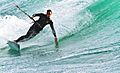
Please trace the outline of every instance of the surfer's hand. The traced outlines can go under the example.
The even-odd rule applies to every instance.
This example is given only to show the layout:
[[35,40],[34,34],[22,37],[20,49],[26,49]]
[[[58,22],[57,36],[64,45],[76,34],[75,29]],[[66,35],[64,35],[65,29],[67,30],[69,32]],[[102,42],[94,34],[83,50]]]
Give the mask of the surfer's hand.
[[30,24],[34,23],[33,20]]
[[57,37],[53,38],[55,39],[55,42],[57,42]]
[[35,16],[31,16],[32,20],[34,17]]
[[32,17],[33,19],[35,16],[35,14],[33,14]]
[[57,37],[54,38],[55,42],[55,47],[58,48],[58,41]]

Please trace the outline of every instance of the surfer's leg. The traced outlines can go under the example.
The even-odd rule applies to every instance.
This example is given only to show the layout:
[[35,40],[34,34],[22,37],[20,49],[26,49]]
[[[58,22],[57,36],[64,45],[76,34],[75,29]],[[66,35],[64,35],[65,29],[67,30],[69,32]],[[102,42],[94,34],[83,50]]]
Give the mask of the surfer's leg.
[[37,35],[39,33],[37,33],[33,31],[28,31],[27,34],[22,36],[16,40],[14,41],[17,42],[21,42],[26,41]]
[[40,26],[34,23],[30,28],[28,31],[26,35],[22,36],[16,40],[14,41],[17,42],[21,42],[26,41],[37,35],[39,32],[40,31],[43,29],[39,27]]

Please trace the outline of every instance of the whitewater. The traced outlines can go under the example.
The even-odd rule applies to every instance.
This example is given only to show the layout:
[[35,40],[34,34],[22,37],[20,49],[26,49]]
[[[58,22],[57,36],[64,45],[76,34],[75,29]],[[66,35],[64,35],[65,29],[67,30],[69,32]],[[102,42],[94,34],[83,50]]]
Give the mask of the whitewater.
[[[0,3],[0,73],[120,73],[120,18],[120,1],[118,0],[1,0]],[[31,16],[36,13],[46,13],[46,9],[51,9],[53,13],[52,17],[51,18],[53,21],[54,25],[59,41],[59,48],[55,48],[54,39],[54,37],[50,28],[48,24],[38,35],[31,39],[27,41],[19,43],[21,47],[21,48],[20,52],[18,52],[11,50],[9,46],[6,44],[8,40],[12,41],[25,34],[29,29],[32,24],[32,20],[23,13],[13,5],[13,3],[17,4],[20,8]],[[36,21],[39,18],[35,18]]]

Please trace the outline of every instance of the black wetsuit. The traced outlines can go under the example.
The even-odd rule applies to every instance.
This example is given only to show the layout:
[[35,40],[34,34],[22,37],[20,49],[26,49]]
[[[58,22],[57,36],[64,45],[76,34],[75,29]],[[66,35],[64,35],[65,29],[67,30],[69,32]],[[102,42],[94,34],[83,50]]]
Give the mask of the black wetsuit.
[[40,13],[39,14],[35,14],[32,16],[36,17],[34,16],[39,16],[40,18],[36,21],[34,23],[30,28],[27,33],[26,35],[22,36],[16,40],[14,41],[16,42],[29,40],[31,38],[35,36],[48,24],[50,24],[51,30],[52,28],[52,32],[55,38],[56,36],[56,35],[53,24],[52,20],[50,20],[49,16],[48,18],[46,14]]

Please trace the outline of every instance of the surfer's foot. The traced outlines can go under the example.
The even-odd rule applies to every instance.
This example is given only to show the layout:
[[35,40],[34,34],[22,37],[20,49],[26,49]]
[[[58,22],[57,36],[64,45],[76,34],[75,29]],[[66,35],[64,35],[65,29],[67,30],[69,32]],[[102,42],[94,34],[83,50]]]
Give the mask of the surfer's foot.
[[17,44],[17,47],[20,48],[20,46],[21,45]]
[[20,46],[15,39],[14,42],[15,42],[17,47],[20,48]]
[[18,43],[16,42],[18,41],[14,40],[15,43]]
[[59,48],[59,45],[57,44],[56,43],[55,48]]

